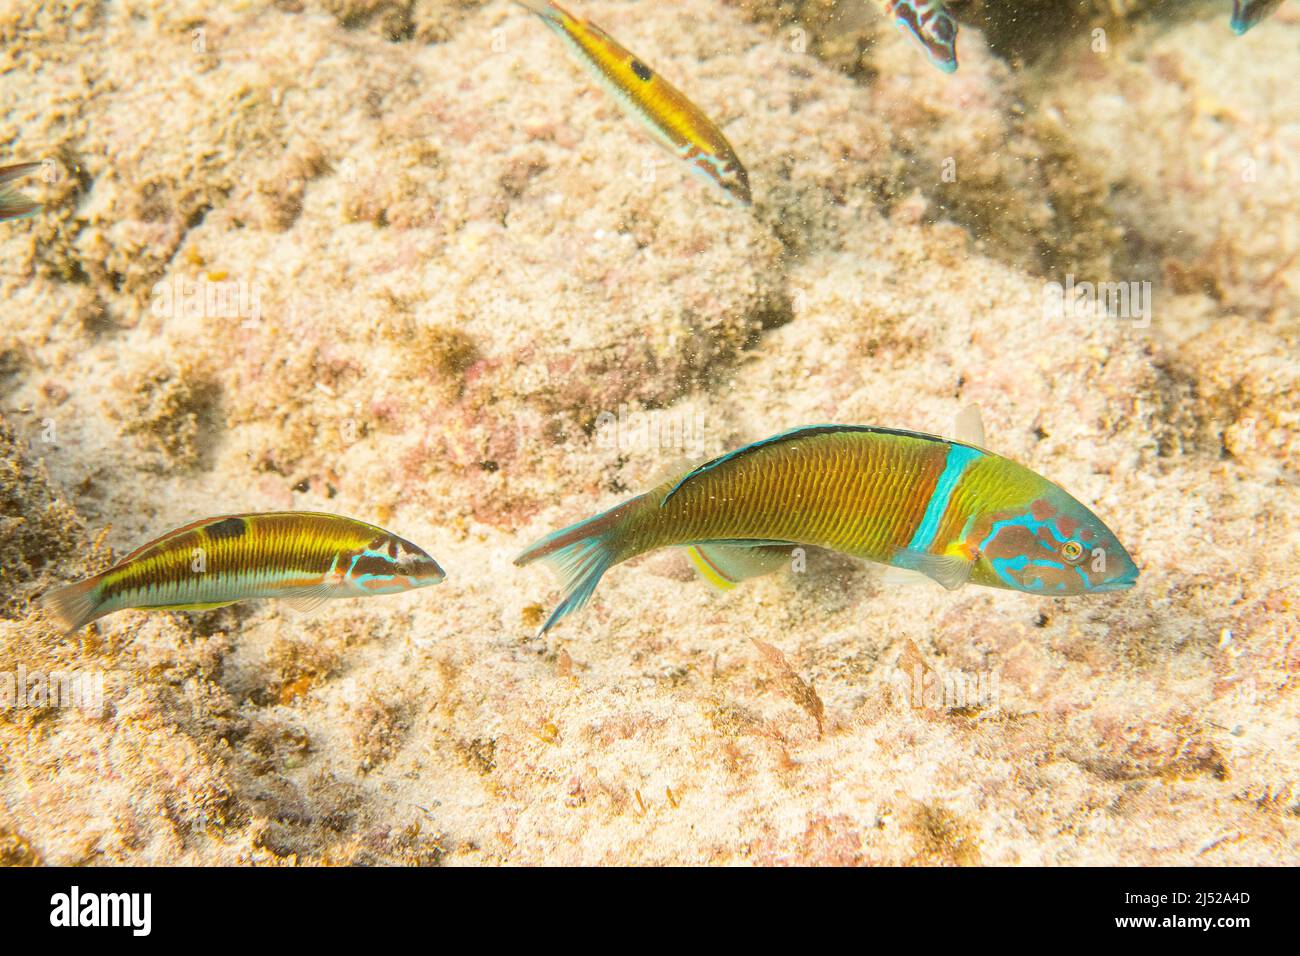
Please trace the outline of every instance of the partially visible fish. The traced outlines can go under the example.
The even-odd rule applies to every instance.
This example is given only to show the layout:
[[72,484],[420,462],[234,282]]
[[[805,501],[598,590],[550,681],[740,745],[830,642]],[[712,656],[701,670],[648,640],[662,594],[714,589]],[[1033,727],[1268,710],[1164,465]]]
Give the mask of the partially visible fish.
[[1234,0],[1232,16],[1230,24],[1233,31],[1238,35],[1243,34],[1272,13],[1280,6],[1282,0]]
[[41,209],[41,204],[30,199],[6,184],[16,179],[34,172],[41,167],[40,163],[30,162],[0,167],[0,221],[33,215]]
[[439,583],[446,576],[435,560],[414,544],[373,525],[345,517],[309,512],[271,512],[213,517],[188,524],[140,547],[105,572],[45,594],[37,603],[66,630],[76,630],[98,618],[125,608],[180,610],[203,610],[255,598],[279,598],[306,612],[328,599],[398,593]]
[[542,627],[543,632],[587,603],[602,575],[615,564],[661,547],[687,547],[700,573],[722,588],[790,562],[793,547],[816,546],[874,561],[956,588],[968,582],[1047,596],[1113,592],[1134,586],[1140,572],[1112,531],[1084,505],[1041,475],[972,443],[983,434],[977,417],[962,424],[967,440],[950,440],[923,433],[860,425],[819,425],[793,429],[716,458],[594,517],[541,538],[514,559],[517,566],[544,559],[563,579],[564,597]]
[[734,201],[747,206],[753,201],[747,172],[724,135],[707,116],[671,84],[591,21],[578,19],[554,3],[543,0],[515,0],[538,15],[571,49],[583,65],[615,98],[628,113],[641,122],[657,142],[688,165],[693,172],[720,188]]
[[940,0],[882,0],[885,13],[893,19],[898,27],[917,42],[934,65],[941,70],[948,73],[954,72],[958,66],[956,46],[958,31],[957,24]]

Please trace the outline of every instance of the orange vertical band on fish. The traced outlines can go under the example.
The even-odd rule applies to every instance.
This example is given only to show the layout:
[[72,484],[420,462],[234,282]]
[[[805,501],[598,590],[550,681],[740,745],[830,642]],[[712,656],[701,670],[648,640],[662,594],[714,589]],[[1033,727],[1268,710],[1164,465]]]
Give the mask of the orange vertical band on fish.
[[624,109],[641,122],[657,142],[688,165],[693,172],[722,189],[729,198],[746,206],[752,201],[747,172],[728,141],[717,126],[683,94],[644,62],[592,22],[576,18],[556,4],[542,0],[515,0],[536,14],[569,45],[584,67],[607,88]]

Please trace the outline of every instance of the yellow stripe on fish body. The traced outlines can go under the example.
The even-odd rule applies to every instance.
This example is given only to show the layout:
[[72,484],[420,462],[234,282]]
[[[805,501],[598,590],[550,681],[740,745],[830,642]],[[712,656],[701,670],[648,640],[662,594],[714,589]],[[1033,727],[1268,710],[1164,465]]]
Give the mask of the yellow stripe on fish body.
[[305,611],[327,599],[394,593],[438,583],[445,575],[435,561],[416,545],[371,524],[340,516],[306,512],[272,512],[206,518],[175,530],[136,549],[104,573],[47,594],[40,604],[67,629],[76,629],[104,615],[127,608],[182,610],[207,609],[253,598],[282,598]]
[[554,3],[531,0],[515,0],[534,12],[563,39],[590,73],[607,88],[624,109],[641,122],[659,143],[689,165],[693,172],[722,189],[732,200],[750,206],[752,199],[747,172],[724,135],[712,121],[682,93],[639,58],[590,21],[578,19]]
[[[1067,595],[1119,590],[1134,585],[1138,569],[1110,530],[1087,508],[1051,482],[1023,466],[973,445],[916,432],[855,425],[824,425],[794,429],[720,457],[598,516],[540,539],[515,560],[521,565],[540,559],[552,564],[565,579],[565,597],[542,629],[586,604],[605,569],[632,557],[662,547],[687,546],[706,553],[691,555],[708,579],[721,587],[771,566],[775,550],[807,544],[922,573],[952,589],[968,582],[1046,595]],[[732,560],[745,551],[754,556],[748,561]]]

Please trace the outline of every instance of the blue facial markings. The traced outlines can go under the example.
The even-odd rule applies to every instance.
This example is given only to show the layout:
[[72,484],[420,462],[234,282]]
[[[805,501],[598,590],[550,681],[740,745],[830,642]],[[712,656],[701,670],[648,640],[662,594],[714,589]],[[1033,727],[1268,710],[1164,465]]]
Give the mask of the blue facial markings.
[[[1063,572],[1068,566],[1060,561],[1043,558],[1034,559],[1024,554],[1009,558],[991,558],[990,564],[997,575],[1009,586],[1016,589],[1045,590],[1046,586],[1041,577],[1018,581],[1009,572],[1022,572],[1029,567],[1049,567]],[[1031,512],[1012,518],[1004,519],[993,524],[988,535],[980,544],[980,550],[987,553],[988,547],[1005,527],[1022,527],[1029,531],[1042,548],[1055,556],[1056,550],[1037,535],[1040,530],[1046,528],[1060,545],[1070,540],[1057,529],[1052,518],[1037,520]],[[1084,590],[1093,590],[1093,585],[1082,565],[1075,565],[1074,569],[1081,579]],[[1059,581],[1056,591],[1065,591],[1065,584]]]
[[368,548],[352,556],[346,577],[350,582],[359,587],[365,587],[373,593],[377,589],[368,587],[366,582],[375,579],[392,581],[396,577],[392,571],[384,572],[372,572],[368,571],[360,574],[355,573],[358,563],[364,560],[369,563],[377,562],[382,566],[392,568],[392,562],[387,553],[383,551]]
[[976,449],[961,445],[950,445],[944,468],[929,499],[925,512],[906,549],[923,552],[932,546],[942,518],[948,507],[955,489],[970,463],[983,454]]

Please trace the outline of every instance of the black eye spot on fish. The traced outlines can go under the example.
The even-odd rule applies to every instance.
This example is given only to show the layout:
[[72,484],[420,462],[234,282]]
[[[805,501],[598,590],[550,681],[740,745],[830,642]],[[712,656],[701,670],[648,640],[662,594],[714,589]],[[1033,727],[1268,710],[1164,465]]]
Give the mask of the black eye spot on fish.
[[236,517],[228,517],[207,527],[207,534],[210,539],[217,541],[241,537],[247,530],[246,523],[243,519]]
[[638,78],[644,82],[648,82],[652,79],[653,74],[649,67],[634,58],[630,64],[631,69]]

